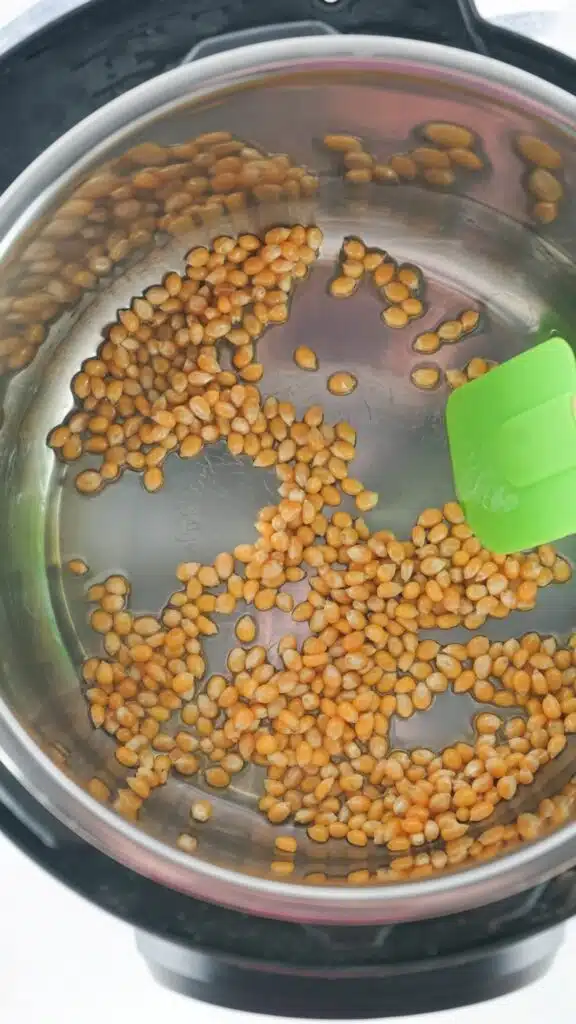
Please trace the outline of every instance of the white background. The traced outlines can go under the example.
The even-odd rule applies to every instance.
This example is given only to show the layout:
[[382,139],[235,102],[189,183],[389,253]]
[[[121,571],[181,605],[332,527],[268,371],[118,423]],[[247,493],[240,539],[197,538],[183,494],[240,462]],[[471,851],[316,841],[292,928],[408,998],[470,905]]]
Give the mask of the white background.
[[[38,868],[0,836],[0,1019],[3,1024],[118,1024],[155,1024],[192,1019],[206,1024],[254,1024],[269,1019],[196,1004],[180,996],[164,991],[151,980],[135,948],[131,929],[73,895]],[[548,1019],[555,1024],[573,1024],[576,1014],[576,921],[568,926],[566,941],[551,972],[543,980],[520,992],[490,1003],[451,1012],[409,1019],[414,1024],[486,1024],[486,1020],[540,1024]],[[576,5],[574,0],[477,0],[478,10],[487,15],[531,10],[556,12],[545,28],[546,41],[576,49]],[[11,27],[1,28],[32,6],[28,0],[0,0],[0,45],[11,36]]]

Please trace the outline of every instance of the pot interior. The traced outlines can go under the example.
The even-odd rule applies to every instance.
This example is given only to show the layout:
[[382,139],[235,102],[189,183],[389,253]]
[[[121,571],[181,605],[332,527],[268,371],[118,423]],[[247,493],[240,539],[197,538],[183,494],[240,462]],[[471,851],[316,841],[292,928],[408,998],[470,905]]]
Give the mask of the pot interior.
[[[0,681],[4,720],[16,720],[57,767],[84,788],[96,777],[109,789],[111,807],[137,769],[123,767],[115,757],[116,739],[90,722],[82,665],[89,657],[111,661],[89,619],[88,587],[119,573],[130,581],[130,612],[158,616],[179,583],[174,574],[180,562],[211,564],[218,553],[255,542],[258,511],[279,501],[276,470],[255,468],[247,455],[232,455],[225,440],[207,444],[196,458],[166,457],[163,488],[147,494],[140,473],[127,471],[90,498],[78,492],[74,482],[79,471],[101,464],[90,452],[68,465],[57,458],[45,439],[72,411],[71,381],[85,360],[96,356],[106,328],[143,291],[173,271],[184,275],[185,255],[193,246],[211,246],[216,236],[263,233],[275,225],[318,224],[324,235],[323,246],[306,279],[295,286],[287,322],[266,328],[257,348],[264,370],[260,392],[294,404],[298,419],[310,405],[321,405],[328,425],[345,419],[357,430],[357,453],[350,473],[381,498],[363,517],[371,532],[390,530],[406,541],[421,511],[454,500],[443,420],[448,370],[464,368],[475,357],[501,363],[541,338],[541,324],[576,323],[573,183],[576,155],[572,134],[556,115],[507,88],[443,73],[440,67],[381,66],[300,69],[291,74],[263,75],[199,99],[187,94],[144,126],[125,129],[89,169],[71,173],[51,204],[6,251],[2,277],[4,420],[0,435],[1,513],[6,539],[0,570],[2,650]],[[191,862],[277,879],[270,862],[291,859],[273,851],[278,834],[297,837],[294,871],[280,882],[381,882],[422,877],[443,864],[466,866],[517,847],[519,814],[542,815],[531,825],[535,837],[571,820],[572,788],[555,805],[541,801],[561,795],[571,778],[572,742],[570,735],[560,756],[541,756],[531,784],[518,784],[514,800],[499,799],[489,817],[477,822],[460,813],[464,841],[429,839],[412,844],[315,842],[291,812],[282,824],[272,824],[258,806],[265,792],[266,766],[247,762],[224,789],[210,787],[203,772],[210,763],[199,748],[200,771],[187,777],[174,772],[145,799],[129,832],[133,843],[141,829],[173,851],[182,832],[199,839]],[[249,190],[237,209],[206,212],[204,190],[181,234],[171,234],[158,226],[174,187],[206,175],[206,167],[173,147],[221,131],[264,154],[288,153],[291,163],[317,176],[318,187],[255,199]],[[427,144],[422,128],[431,121],[469,128],[481,169],[457,171],[453,184],[439,187],[419,177],[394,184],[344,182],[342,154],[323,146],[324,136],[342,132],[358,138],[379,163]],[[506,721],[538,714],[538,680],[511,705],[495,705],[493,697],[507,687],[492,674],[491,700],[481,701],[448,683],[425,710],[389,715],[389,753],[424,748],[434,754],[479,740],[473,721],[483,711],[501,716],[497,745],[507,744]],[[487,621],[475,630],[419,628],[418,638],[465,645],[476,633],[496,643],[536,632],[568,653],[542,685],[576,701],[573,581],[540,586],[534,608]],[[397,331],[382,323],[383,295],[364,280],[350,299],[335,299],[329,289],[344,238],[352,236],[421,271],[424,315]],[[214,615],[218,635],[201,638],[208,671],[196,682],[196,701],[214,673],[230,678],[226,662],[239,614],[253,615],[267,660],[279,669],[278,640],[290,632],[303,644],[311,629],[277,607],[261,611],[239,602],[233,615]],[[517,138],[524,133],[542,139],[560,153],[563,196],[551,224],[535,221],[526,178],[537,167],[519,156]],[[479,328],[428,356],[414,351],[415,338],[468,310],[480,312]],[[58,288],[70,263],[85,269],[94,244],[111,267],[88,287]],[[151,167],[165,170],[160,186],[143,188],[133,184],[144,167],[135,145],[156,142]],[[105,193],[67,211],[64,204],[86,194],[81,184],[111,174],[118,197]],[[326,379],[339,370],[355,375],[359,386],[345,399],[329,393]],[[430,391],[415,387],[410,374],[422,364],[439,368],[439,385]],[[320,361],[317,372],[304,372],[292,358],[298,344],[312,347]],[[183,731],[201,740],[195,725],[183,725],[177,708],[159,728],[165,738]],[[214,815],[205,823],[190,821],[190,806],[199,799],[210,799]],[[303,602],[316,569],[308,566],[306,579],[281,588]],[[528,747],[542,750],[565,726],[542,739],[533,720]],[[574,537],[558,543],[558,553],[569,561],[576,553]],[[292,785],[298,806],[301,779],[324,776],[308,767]],[[88,574],[76,577],[68,567],[69,559],[84,559]],[[410,668],[396,670],[401,692],[410,692]],[[345,494],[341,506],[323,509],[362,515]],[[222,369],[231,367],[231,347],[219,342]],[[384,802],[393,782],[387,774],[376,785]],[[451,774],[454,792],[461,788],[465,763]],[[347,799],[343,793],[333,820],[346,820]],[[127,222],[118,206],[133,199],[137,206]],[[39,307],[16,301],[32,294],[45,296]],[[354,759],[341,750],[328,763],[339,766]],[[30,260],[30,244],[40,240],[49,244]],[[493,826],[506,826],[483,845],[482,836]],[[384,824],[393,812],[389,801],[380,811]],[[172,180],[165,168],[185,164]],[[223,728],[221,709],[210,728]],[[37,327],[47,311],[46,337]]]

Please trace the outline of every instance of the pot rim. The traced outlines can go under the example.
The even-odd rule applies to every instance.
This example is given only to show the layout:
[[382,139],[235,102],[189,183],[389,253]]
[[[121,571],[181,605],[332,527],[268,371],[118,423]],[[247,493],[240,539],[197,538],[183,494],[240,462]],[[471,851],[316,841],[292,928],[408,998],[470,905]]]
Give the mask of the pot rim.
[[[415,882],[359,887],[326,886],[318,887],[251,876],[205,863],[159,841],[99,803],[56,767],[33,740],[4,701],[0,699],[0,752],[4,765],[41,805],[80,837],[134,871],[180,892],[254,914],[304,921],[358,924],[397,922],[450,914],[498,900],[543,882],[576,862],[576,823],[568,824],[546,837],[494,860]],[[314,70],[383,72],[387,74],[432,74],[442,80],[482,91],[485,98],[517,104],[571,132],[576,124],[576,98],[535,77],[496,60],[440,45],[386,37],[329,35],[260,43],[202,59],[163,74],[112,101],[66,133],[24,171],[0,199],[0,258],[73,179],[100,160],[104,151],[175,107],[248,82]]]

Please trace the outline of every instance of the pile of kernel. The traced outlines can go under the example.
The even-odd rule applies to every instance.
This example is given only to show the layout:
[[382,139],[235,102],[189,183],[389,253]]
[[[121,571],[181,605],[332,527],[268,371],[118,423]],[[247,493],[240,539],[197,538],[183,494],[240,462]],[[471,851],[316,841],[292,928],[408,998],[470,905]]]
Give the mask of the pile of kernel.
[[[258,805],[271,823],[301,825],[315,843],[340,838],[358,847],[374,842],[396,855],[437,841],[474,840],[474,826],[489,819],[497,805],[532,783],[540,767],[561,754],[576,723],[576,649],[533,634],[499,643],[477,634],[467,644],[442,644],[420,637],[422,629],[480,628],[487,619],[534,608],[541,588],[570,580],[571,568],[550,546],[512,557],[491,555],[470,532],[456,503],[422,512],[407,542],[386,531],[372,532],[364,520],[339,510],[357,438],[349,424],[326,425],[320,407],[312,407],[300,421],[290,403],[260,399],[255,388],[237,385],[240,415],[263,416],[270,429],[269,463],[277,467],[280,502],[262,509],[257,520],[258,541],[219,554],[212,565],[185,562],[176,570],[180,585],[159,615],[133,616],[128,607],[129,583],[118,575],[89,589],[89,598],[97,604],[90,623],[102,636],[107,658],[90,657],[83,670],[93,723],[116,737],[118,761],[134,771],[114,802],[119,811],[134,817],[151,790],[166,782],[171,771],[202,776],[209,787],[224,789],[249,762],[265,768],[264,792]],[[390,750],[388,737],[395,717],[403,719],[430,708],[437,693],[469,693],[488,709],[475,716],[475,740],[442,750]],[[262,612],[275,607],[309,628],[301,644],[289,629],[278,642],[279,664],[257,640],[257,621],[243,611],[235,626],[240,645],[229,651],[226,674],[207,676],[203,640],[219,631],[214,614],[235,615],[240,605]],[[309,593],[297,605],[285,586],[306,579]],[[518,707],[519,715],[505,721],[498,710]],[[192,817],[210,815],[202,800]]]
[[[45,222],[19,259],[8,269],[0,301],[0,373],[17,371],[29,363],[46,337],[48,325],[111,273],[115,265],[154,243],[157,231],[180,237],[202,225],[216,222],[223,216],[234,216],[253,205],[314,198],[320,185],[317,175],[304,167],[294,165],[286,154],[270,154],[224,131],[214,131],[168,147],[150,141],[139,144],[92,173]],[[371,182],[393,184],[417,182],[446,189],[458,184],[463,175],[481,172],[488,166],[477,137],[469,128],[448,122],[429,122],[417,129],[418,144],[383,161],[370,154],[361,140],[351,135],[325,135],[324,145],[337,156],[347,182],[356,186]],[[561,153],[539,137],[521,133],[513,141],[526,169],[524,182],[531,217],[544,226],[556,220],[566,191],[562,181],[563,161]],[[404,310],[393,306],[386,314],[390,326],[402,326]]]
[[396,153],[385,160],[379,160],[367,150],[362,140],[350,135],[328,134],[323,141],[327,149],[338,155],[345,181],[353,185],[365,185],[372,182],[387,185],[416,182],[442,188],[452,187],[463,173],[480,172],[486,168],[485,159],[477,152],[478,140],[471,130],[463,126],[445,122],[428,122],[417,131],[420,136],[419,143],[407,152]]
[[[172,450],[184,458],[194,457],[206,444],[227,436],[232,451],[256,455],[264,445],[258,438],[263,432],[262,413],[257,424],[238,415],[239,404],[231,391],[239,380],[252,383],[261,379],[264,367],[256,360],[255,345],[268,324],[281,324],[287,319],[289,298],[297,282],[304,279],[317,256],[323,235],[318,228],[300,226],[271,228],[262,240],[251,234],[216,237],[210,250],[199,246],[187,253],[185,274],[167,273],[161,285],[154,285],[132,300],[130,308],[119,311],[116,322],[109,326],[97,356],[86,360],[71,384],[76,406],[50,434],[49,443],[64,462],[74,462],[84,454],[99,455],[100,467],[79,472],[75,484],[81,493],[94,494],[129,470],[143,473],[144,487],[153,493],[164,485],[163,463]],[[222,370],[219,359],[223,344],[231,347],[234,372]]]
[[[377,875],[425,874],[469,857],[485,857],[519,839],[532,838],[572,802],[569,796],[555,798],[545,815],[522,815],[509,827],[489,823],[495,808],[532,783],[540,767],[561,754],[576,725],[576,642],[562,648],[554,638],[533,634],[499,643],[477,634],[467,643],[440,644],[421,633],[461,626],[476,632],[490,619],[535,608],[540,589],[571,579],[570,565],[549,546],[509,557],[493,555],[471,534],[457,503],[423,511],[406,541],[385,530],[373,532],[363,518],[339,507],[351,495],[360,514],[375,507],[379,498],[350,473],[358,439],[350,423],[326,424],[321,405],[311,406],[300,419],[292,403],[262,395],[255,383],[263,375],[252,346],[267,325],[285,320],[292,281],[304,277],[321,244],[318,228],[275,228],[261,241],[254,236],[216,239],[212,250],[196,248],[188,254],[186,277],[170,274],[119,314],[96,358],[87,361],[72,383],[77,406],[48,440],[66,462],[86,452],[102,456],[100,468],[82,471],[75,482],[82,493],[94,493],[128,468],[141,472],[148,491],[162,486],[161,465],[171,450],[191,458],[207,444],[225,440],[232,455],[246,455],[256,467],[276,469],[279,499],[259,512],[256,541],[220,553],[210,566],[191,561],[177,567],[178,586],[160,613],[132,614],[129,581],[119,574],[89,588],[92,628],[102,636],[104,655],[87,659],[82,669],[92,723],[115,738],[117,761],[131,772],[113,802],[118,812],[136,819],[145,800],[175,772],[222,790],[249,763],[261,767],[264,777],[259,809],[273,825],[301,826],[316,844],[342,838],[353,846],[381,845],[395,859]],[[390,749],[393,722],[430,709],[438,693],[470,693],[483,708],[474,719],[474,739],[439,751]],[[226,674],[208,676],[203,639],[219,632],[215,616],[237,614],[237,646],[229,652]],[[300,643],[288,624],[274,654],[257,643],[256,612],[277,609],[308,629]],[[290,875],[298,842],[293,834],[278,836],[274,872]],[[192,805],[191,822],[200,823],[212,816],[212,802],[202,798]],[[106,782],[96,777],[88,786],[98,800],[112,798]],[[189,853],[195,851],[198,837],[184,831],[177,844]],[[306,581],[308,593],[296,604],[288,585]],[[234,370],[221,368],[222,346],[232,346]],[[329,389],[347,395],[358,382],[351,376]],[[88,571],[80,558],[69,565],[80,576]],[[516,708],[519,714],[505,720],[499,710]]]
[[88,177],[46,221],[20,257],[8,270],[0,298],[0,373],[19,370],[30,362],[47,336],[47,325],[110,274],[116,264],[154,243],[157,231],[180,237],[205,224],[216,224],[220,218],[240,214],[249,206],[279,202],[313,198],[319,186],[318,178],[303,167],[294,165],[286,154],[270,154],[224,131],[214,131],[168,147],[148,141],[135,146]]
[[557,219],[561,202],[564,196],[564,188],[560,177],[563,167],[563,161],[560,152],[543,140],[535,136],[523,133],[516,136],[515,143],[516,149],[526,167],[526,173],[524,183],[531,216],[534,220],[543,224],[550,224]]
[[423,291],[423,279],[419,270],[411,265],[405,264],[400,265],[388,254],[379,249],[368,248],[360,238],[350,237],[344,241],[339,257],[337,271],[329,286],[330,294],[337,298],[349,298],[355,294],[363,279],[368,275],[380,298],[386,304],[381,316],[387,326],[393,328],[401,328],[407,325],[409,321],[424,316],[425,307],[420,295]]

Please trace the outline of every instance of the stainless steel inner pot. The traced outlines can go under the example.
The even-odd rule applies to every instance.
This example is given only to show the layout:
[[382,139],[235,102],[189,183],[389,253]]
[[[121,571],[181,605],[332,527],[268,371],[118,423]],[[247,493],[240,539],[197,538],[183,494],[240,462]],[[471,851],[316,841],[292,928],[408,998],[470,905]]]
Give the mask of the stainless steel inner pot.
[[[443,367],[460,366],[476,355],[502,360],[529,346],[546,314],[576,323],[576,221],[571,193],[576,173],[576,99],[509,66],[451,49],[401,40],[332,36],[250,46],[176,69],[123,96],[85,121],[52,147],[16,182],[0,202],[0,239],[4,298],[18,279],[20,254],[82,181],[141,140],[173,144],[222,128],[271,152],[283,152],[320,173],[321,188],[313,199],[257,206],[174,239],[159,235],[155,246],[134,254],[56,320],[29,366],[4,378],[4,417],[0,435],[0,500],[5,539],[0,567],[0,740],[3,762],[47,808],[95,846],[169,887],[253,912],[304,919],[359,922],[407,919],[452,912],[526,888],[576,861],[576,826],[572,823],[501,858],[416,882],[358,888],[340,884],[349,871],[387,862],[383,848],[354,849],[341,841],[318,847],[300,833],[297,869],[289,883],[269,876],[275,830],[256,809],[261,783],[255,768],[237,775],[228,791],[209,791],[216,813],[201,827],[198,854],[192,858],[175,848],[193,799],[206,792],[200,779],[172,779],[146,803],[137,826],[95,802],[82,788],[95,773],[115,787],[126,774],[115,760],[113,740],[90,726],[79,677],[81,659],[100,648],[87,623],[85,580],[74,579],[64,566],[69,558],[81,555],[90,566],[90,583],[118,570],[131,577],[134,609],[159,610],[173,588],[175,565],[184,560],[208,561],[220,551],[254,538],[254,515],[276,495],[274,473],[255,470],[216,445],[193,461],[167,460],[165,488],[149,496],[134,473],[90,500],[79,496],[72,485],[77,466],[65,472],[44,441],[71,405],[70,379],[99,344],[101,328],[138,293],[170,269],[180,269],[187,249],[226,231],[259,230],[276,223],[318,223],[326,235],[320,262],[296,293],[288,323],[268,330],[259,346],[266,372],[260,389],[294,401],[300,412],[313,401],[324,404],[328,420],[351,419],[359,434],[355,474],[384,497],[367,522],[406,537],[419,510],[453,496],[442,416],[447,389],[421,393],[409,383],[409,371],[420,359],[410,346],[416,334],[471,305],[484,309],[484,329],[459,345],[443,347],[437,360]],[[445,192],[413,185],[345,187],[320,143],[325,133],[341,131],[362,137],[380,157],[404,149],[413,127],[429,119],[467,125],[481,138],[488,169]],[[345,303],[329,298],[326,289],[343,236],[352,234],[422,268],[427,282],[427,316],[400,332],[383,328],[378,303],[366,290]],[[537,231],[528,216],[522,165],[511,143],[516,132],[530,132],[551,142],[563,154],[566,197],[556,223]],[[468,696],[438,696],[432,709],[394,724],[394,744],[440,747],[467,735],[476,706]],[[518,636],[531,629],[566,636],[575,623],[575,589],[571,583],[542,591],[536,611],[486,623],[491,638]],[[506,821],[560,790],[571,776],[572,744],[496,820]],[[224,620],[218,637],[207,643],[210,672],[221,670],[233,639],[231,620]],[[358,390],[348,399],[333,398],[324,383],[335,369],[351,369],[359,378]],[[278,612],[258,613],[260,641],[271,646],[290,626],[290,619]],[[291,355],[296,344],[310,343],[320,356],[321,373],[307,375],[295,367]],[[326,871],[328,884],[312,887],[303,881],[309,871]],[[567,557],[576,555],[573,537],[559,546]]]

